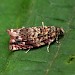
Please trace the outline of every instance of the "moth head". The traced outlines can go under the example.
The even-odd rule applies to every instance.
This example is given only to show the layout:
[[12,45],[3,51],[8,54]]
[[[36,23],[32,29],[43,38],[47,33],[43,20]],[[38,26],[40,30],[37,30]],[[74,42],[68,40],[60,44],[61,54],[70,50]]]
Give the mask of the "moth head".
[[11,29],[7,30],[7,31],[10,37],[10,43],[12,43],[16,42],[16,37],[19,35],[16,29]]
[[59,38],[62,38],[64,35],[64,29],[62,28],[57,28],[57,34]]
[[63,36],[64,35],[64,31],[63,28],[60,28],[60,36]]
[[11,29],[7,30],[7,31],[10,37],[10,43],[13,43],[17,41],[22,40],[21,36],[19,36],[20,29]]
[[11,29],[7,30],[8,34],[13,37],[17,37],[19,34],[17,30],[15,29]]

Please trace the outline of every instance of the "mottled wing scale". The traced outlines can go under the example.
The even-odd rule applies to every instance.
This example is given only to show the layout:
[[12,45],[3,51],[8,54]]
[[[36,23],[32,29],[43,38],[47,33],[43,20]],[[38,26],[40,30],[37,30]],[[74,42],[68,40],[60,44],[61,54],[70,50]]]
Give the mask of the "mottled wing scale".
[[11,29],[7,30],[9,35],[10,35],[9,49],[13,51],[16,50],[24,49],[23,50],[34,48],[39,47],[40,47],[40,46],[48,44],[49,45],[56,40],[58,40],[58,37],[64,34],[64,30],[61,28],[53,26],[44,26],[44,25],[42,22],[43,26],[37,27],[32,27],[26,28],[22,27],[24,28],[15,29]]

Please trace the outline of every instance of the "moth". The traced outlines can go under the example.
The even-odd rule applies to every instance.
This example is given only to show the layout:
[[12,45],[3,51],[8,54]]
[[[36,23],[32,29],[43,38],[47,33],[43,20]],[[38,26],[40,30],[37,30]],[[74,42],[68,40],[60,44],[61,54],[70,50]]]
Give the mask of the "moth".
[[49,47],[52,42],[56,41],[58,43],[59,36],[60,37],[64,35],[64,31],[63,28],[52,26],[44,26],[44,22],[42,22],[42,26],[36,27],[32,27],[26,28],[24,27],[16,29],[8,29],[7,31],[10,37],[9,45],[9,49],[13,51],[22,49],[23,50],[27,50],[28,49],[29,50],[33,48],[37,48],[42,46],[48,44],[48,45],[47,49],[49,53]]

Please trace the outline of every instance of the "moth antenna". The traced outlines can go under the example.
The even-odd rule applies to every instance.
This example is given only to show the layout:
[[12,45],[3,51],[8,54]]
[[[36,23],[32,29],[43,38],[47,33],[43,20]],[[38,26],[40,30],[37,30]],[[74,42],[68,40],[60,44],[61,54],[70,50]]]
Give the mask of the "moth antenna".
[[7,30],[7,33],[11,32],[9,31],[11,30]]
[[11,30],[9,29],[8,28],[7,32],[10,36],[11,34]]

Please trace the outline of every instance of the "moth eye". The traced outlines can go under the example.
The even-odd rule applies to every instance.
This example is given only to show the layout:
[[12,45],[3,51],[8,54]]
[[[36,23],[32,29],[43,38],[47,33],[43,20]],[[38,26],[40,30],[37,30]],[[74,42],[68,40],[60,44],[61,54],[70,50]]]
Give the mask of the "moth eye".
[[7,33],[10,35],[11,32],[9,28],[7,31]]

